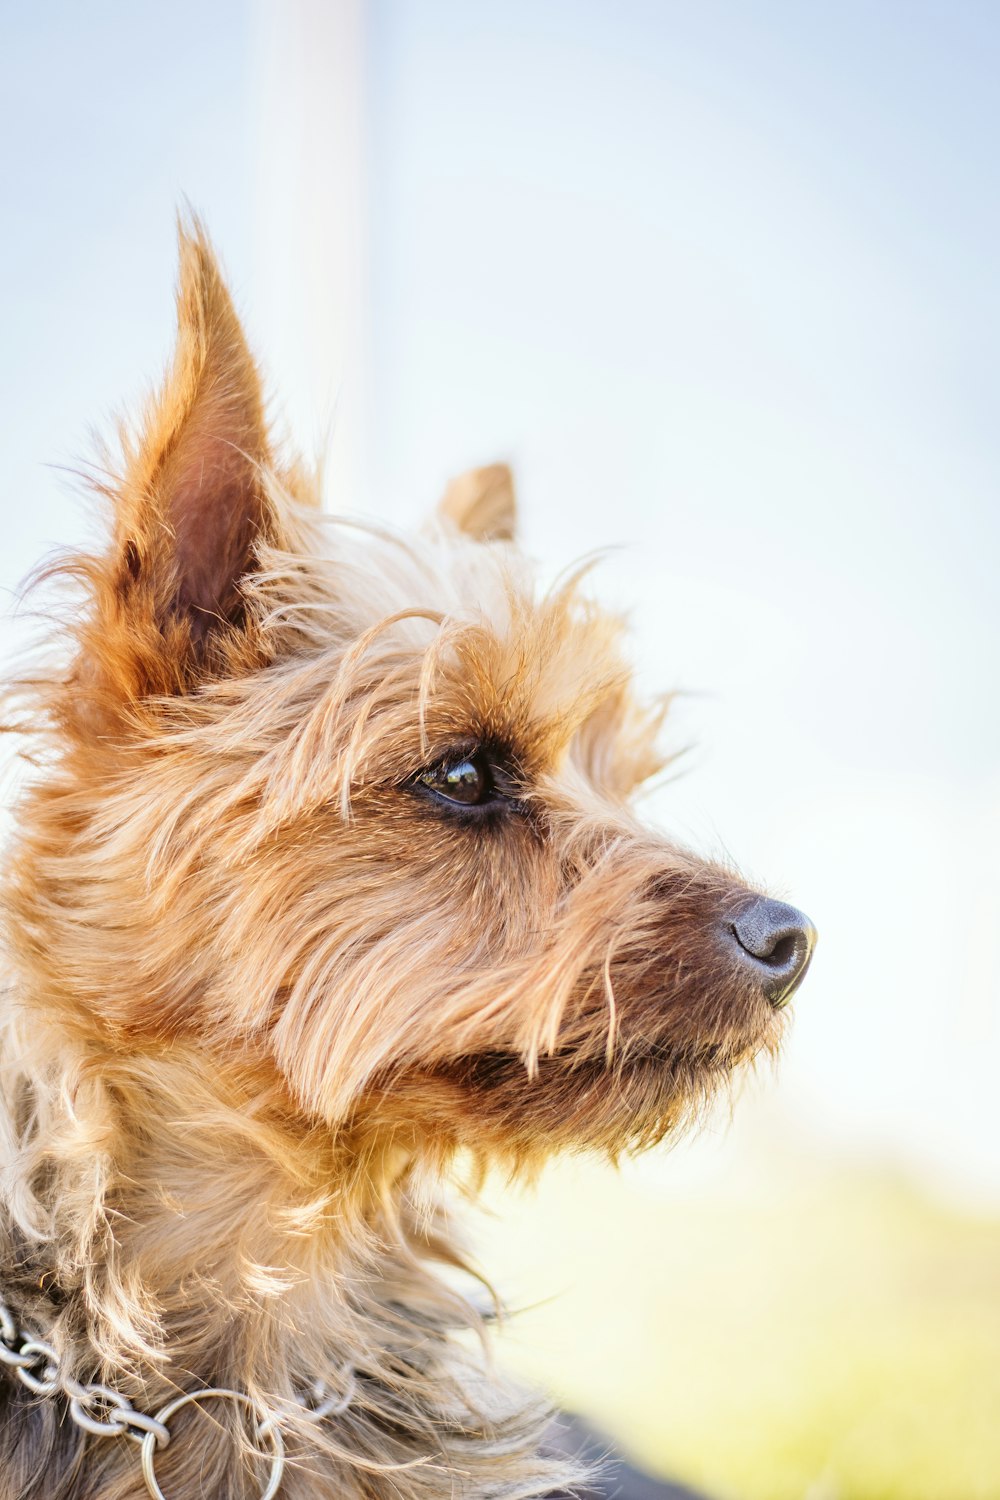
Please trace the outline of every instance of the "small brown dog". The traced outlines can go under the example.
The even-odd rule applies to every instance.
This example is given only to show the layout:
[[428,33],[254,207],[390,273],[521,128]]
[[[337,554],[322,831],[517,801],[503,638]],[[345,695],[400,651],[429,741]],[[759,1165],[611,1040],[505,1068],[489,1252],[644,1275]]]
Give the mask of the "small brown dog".
[[178,346],[171,371],[105,489],[114,523],[107,551],[60,565],[82,599],[65,630],[66,660],[12,686],[10,722],[28,734],[32,771],[20,798],[3,888],[7,976],[0,1043],[0,1500],[236,1500],[541,1496],[573,1480],[573,1468],[543,1454],[544,1407],[506,1385],[454,1330],[480,1327],[482,1317],[441,1272],[461,1262],[434,1188],[455,1156],[529,1170],[563,1146],[619,1154],[677,1131],[740,1065],[778,1045],[785,1001],[805,970],[814,934],[805,919],[641,826],[628,798],[662,763],[655,740],[662,713],[634,701],[619,623],[585,598],[576,577],[540,598],[514,540],[514,503],[506,469],[484,469],[457,482],[419,539],[324,518],[306,472],[273,456],[257,372],[210,249],[196,225],[182,234]]

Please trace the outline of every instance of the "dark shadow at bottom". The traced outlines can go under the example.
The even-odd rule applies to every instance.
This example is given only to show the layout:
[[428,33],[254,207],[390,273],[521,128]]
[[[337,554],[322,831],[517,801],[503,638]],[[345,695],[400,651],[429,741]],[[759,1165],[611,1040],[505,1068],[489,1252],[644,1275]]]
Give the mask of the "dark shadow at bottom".
[[[594,1482],[574,1492],[574,1500],[711,1500],[702,1492],[693,1490],[681,1484],[649,1475],[617,1455],[613,1444],[580,1418],[562,1412],[553,1425],[545,1445],[552,1452],[582,1459],[599,1468]],[[569,1495],[553,1495],[550,1500],[570,1500]]]

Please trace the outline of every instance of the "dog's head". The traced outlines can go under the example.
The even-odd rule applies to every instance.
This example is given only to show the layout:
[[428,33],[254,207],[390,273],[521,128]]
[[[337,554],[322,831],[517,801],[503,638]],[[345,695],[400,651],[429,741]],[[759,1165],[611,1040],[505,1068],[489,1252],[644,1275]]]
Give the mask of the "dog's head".
[[656,741],[663,710],[635,700],[619,621],[589,602],[576,576],[541,594],[515,541],[515,503],[506,469],[481,470],[454,484],[425,534],[413,539],[321,518],[308,479],[272,453],[256,369],[210,250],[198,232],[182,236],[179,336],[173,367],[109,487],[114,535],[106,553],[71,564],[87,588],[71,668],[44,691],[57,762],[25,800],[12,884],[13,941],[26,989],[72,1027],[126,1046],[157,1048],[183,1034],[220,1059],[251,1058],[314,1123],[390,1130],[395,1138],[530,1153],[570,1143],[616,1149],[658,1138],[740,1064],[777,1045],[785,1002],[808,963],[813,934],[806,920],[642,825],[630,802],[662,762]]

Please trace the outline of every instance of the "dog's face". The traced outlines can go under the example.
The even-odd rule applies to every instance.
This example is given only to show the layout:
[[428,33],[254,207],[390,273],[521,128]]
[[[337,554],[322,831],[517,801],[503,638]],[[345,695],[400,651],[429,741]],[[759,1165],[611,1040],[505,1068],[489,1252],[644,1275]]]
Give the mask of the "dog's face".
[[813,935],[804,919],[643,827],[629,801],[662,762],[655,743],[661,714],[635,702],[617,621],[586,600],[576,579],[541,597],[514,542],[514,503],[506,470],[481,470],[454,485],[426,534],[412,541],[321,519],[300,472],[276,466],[264,427],[257,375],[208,247],[196,237],[183,240],[179,344],[173,370],[112,488],[115,539],[107,556],[75,564],[90,590],[72,674],[49,692],[62,764],[26,809],[19,864],[22,965],[78,1028],[98,1027],[152,1048],[179,1034],[271,1073],[307,1119],[446,1146],[454,1143],[523,1156],[573,1143],[616,1150],[660,1137],[738,1066],[779,1041],[783,1004],[806,967]]

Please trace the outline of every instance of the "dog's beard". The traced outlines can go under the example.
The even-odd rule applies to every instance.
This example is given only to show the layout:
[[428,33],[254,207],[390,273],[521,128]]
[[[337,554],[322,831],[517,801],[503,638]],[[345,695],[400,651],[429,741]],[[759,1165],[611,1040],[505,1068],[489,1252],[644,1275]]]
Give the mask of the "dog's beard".
[[627,1009],[616,1032],[610,1032],[607,1012],[582,1012],[567,1022],[554,1049],[528,1061],[514,1048],[492,1047],[422,1068],[403,1068],[383,1081],[378,1097],[435,1137],[452,1137],[457,1144],[517,1157],[534,1157],[564,1148],[589,1148],[613,1153],[643,1149],[690,1126],[754,1059],[777,1053],[784,1022],[760,997],[738,990],[661,1006],[656,1025],[651,1025],[652,998],[636,1016]]

